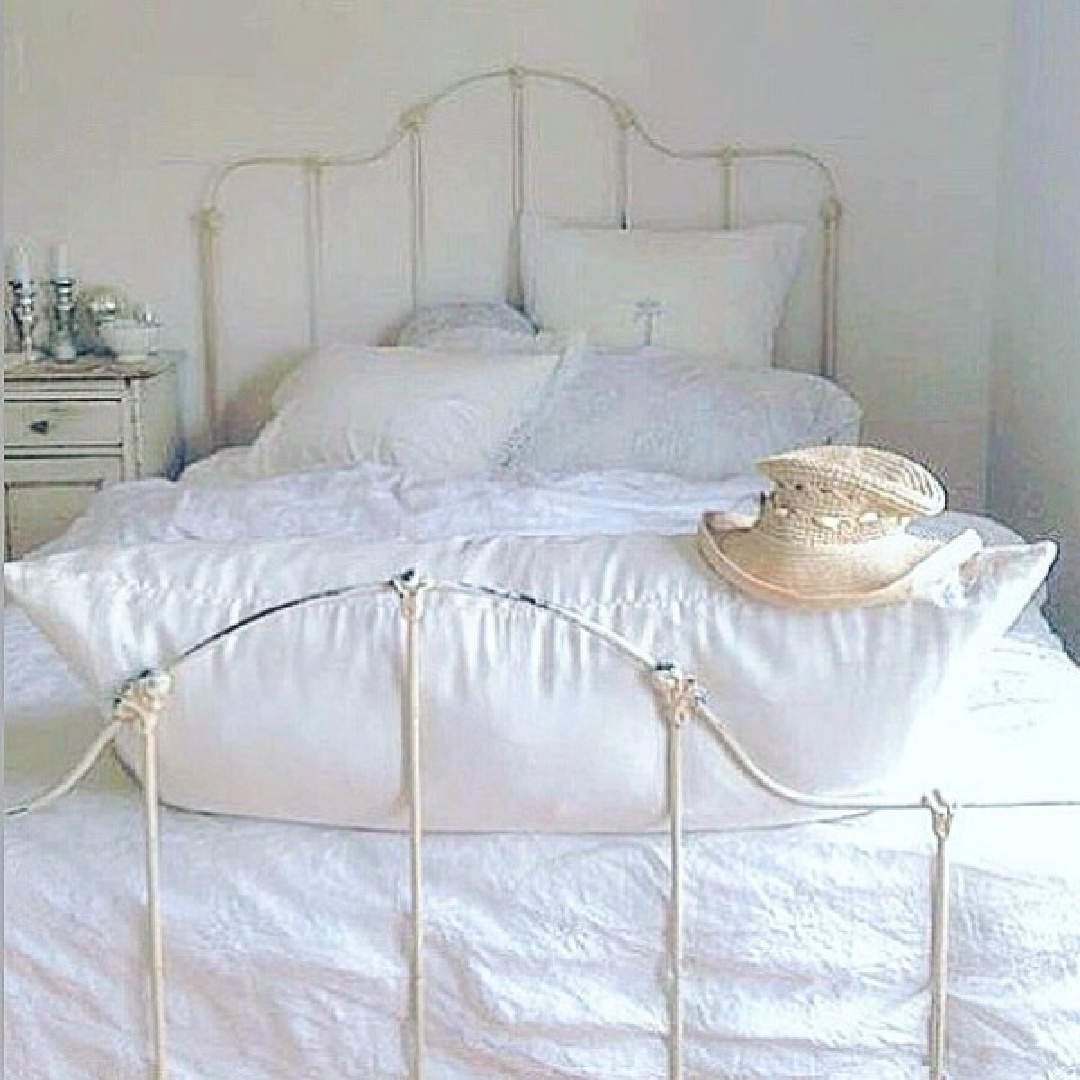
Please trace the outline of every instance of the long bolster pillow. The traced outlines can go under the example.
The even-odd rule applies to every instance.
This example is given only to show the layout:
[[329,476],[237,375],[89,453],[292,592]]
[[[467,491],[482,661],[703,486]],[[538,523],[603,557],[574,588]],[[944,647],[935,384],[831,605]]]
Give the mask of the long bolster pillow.
[[[834,795],[884,792],[912,737],[958,708],[974,661],[1007,629],[1046,575],[1055,551],[1049,543],[982,550],[940,596],[879,607],[822,612],[791,611],[746,598],[709,570],[693,536],[506,538],[419,543],[292,540],[223,545],[199,542],[85,550],[5,565],[5,586],[104,703],[140,671],[170,668],[174,685],[159,729],[161,796],[171,805],[210,812],[394,830],[408,827],[402,602],[390,579],[412,567],[436,584],[466,582],[520,591],[568,608],[624,637],[649,656],[676,662],[708,691],[710,707],[757,764],[777,780],[802,792]],[[420,626],[422,764],[426,827],[439,830],[601,832],[660,829],[666,822],[667,732],[648,667],[545,607],[493,594],[435,587],[425,595]],[[827,816],[771,797],[740,771],[712,732],[697,721],[684,730],[686,825],[704,829],[767,825]],[[138,772],[139,748],[132,736],[119,747],[124,760]]]

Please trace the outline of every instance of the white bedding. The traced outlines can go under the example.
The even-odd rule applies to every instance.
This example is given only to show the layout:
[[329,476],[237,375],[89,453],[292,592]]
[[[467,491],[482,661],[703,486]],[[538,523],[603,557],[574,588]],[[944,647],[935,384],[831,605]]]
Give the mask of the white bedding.
[[[396,836],[167,813],[164,854],[173,1075],[191,1080],[405,1076],[407,842]],[[883,813],[826,825],[691,836],[688,860],[688,1076],[887,1079],[920,1077],[925,1036],[927,816]],[[488,1077],[655,1077],[664,1072],[661,942],[666,875],[663,838],[458,837],[429,840],[429,1037],[436,1080]],[[139,811],[134,785],[112,764],[68,800],[6,829],[5,1074],[17,1079],[143,1078],[146,1034],[138,958],[141,945]],[[751,480],[707,487],[644,474],[423,484],[384,467],[328,470],[252,484],[226,480],[227,456],[178,486],[158,481],[112,488],[56,548],[100,541],[267,535],[447,536],[457,533],[687,532],[700,512],[754,493]],[[1080,1077],[1080,862],[1077,811],[963,813],[957,825],[952,984],[952,1076],[993,1080]],[[992,658],[940,762],[971,795],[1068,788],[1080,743],[1074,712],[1080,680],[1033,609]],[[44,786],[82,749],[98,722],[95,708],[20,614],[8,612],[5,639],[8,803]]]

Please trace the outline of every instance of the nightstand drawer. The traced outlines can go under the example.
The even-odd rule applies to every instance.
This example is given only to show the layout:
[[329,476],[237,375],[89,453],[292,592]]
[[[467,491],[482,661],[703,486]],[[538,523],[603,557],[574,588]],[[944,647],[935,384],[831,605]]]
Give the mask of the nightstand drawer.
[[80,457],[71,458],[8,460],[5,464],[4,489],[5,524],[5,558],[17,558],[58,535],[83,511],[93,495],[105,485],[119,481],[122,476],[119,457]]
[[122,408],[120,400],[10,400],[4,403],[4,425],[5,447],[45,447],[91,445],[119,445],[122,437]]

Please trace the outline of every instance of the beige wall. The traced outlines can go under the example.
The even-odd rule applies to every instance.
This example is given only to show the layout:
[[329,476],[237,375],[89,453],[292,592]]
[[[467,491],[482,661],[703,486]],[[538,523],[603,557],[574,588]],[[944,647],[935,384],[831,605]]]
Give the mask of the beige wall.
[[5,221],[9,237],[25,237],[41,261],[52,238],[68,238],[76,268],[84,279],[120,283],[162,311],[171,343],[194,348],[197,326],[191,213],[211,164],[237,154],[274,149],[341,150],[377,143],[400,107],[463,74],[517,60],[585,73],[637,105],[648,123],[672,143],[795,141],[819,150],[838,166],[847,199],[842,340],[844,379],[867,406],[869,438],[912,452],[944,474],[957,505],[980,501],[984,469],[994,229],[1008,27],[1008,0],[318,0],[5,0]]
[[993,417],[990,464],[990,504],[993,511],[1028,535],[1049,535],[1061,541],[1061,555],[1051,583],[1052,614],[1075,655],[1080,655],[1080,300],[1080,6],[1072,0],[1027,0],[1017,5],[1002,210],[998,312],[994,347]]

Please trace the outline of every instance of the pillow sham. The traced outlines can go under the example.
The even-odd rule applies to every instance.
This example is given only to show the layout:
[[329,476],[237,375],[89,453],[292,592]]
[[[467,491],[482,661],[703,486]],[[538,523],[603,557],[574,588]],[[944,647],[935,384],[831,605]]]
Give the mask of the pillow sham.
[[523,224],[526,310],[539,328],[564,333],[584,332],[591,344],[623,347],[654,343],[707,355],[724,364],[760,368],[772,365],[774,337],[782,319],[785,301],[796,271],[804,230],[800,225],[783,223],[730,231],[660,231],[574,226],[530,216]]
[[395,347],[339,346],[319,350],[283,384],[274,400],[276,415],[265,425],[250,449],[246,467],[253,476],[269,476],[323,466],[368,461],[410,467],[425,478],[446,478],[477,474],[489,470],[502,456],[507,438],[533,405],[555,371],[559,358],[556,354],[498,354]]
[[511,437],[507,460],[509,467],[540,472],[562,472],[598,468],[618,468],[671,473],[690,479],[712,480],[752,471],[760,458],[804,446],[858,442],[861,409],[853,398],[835,384],[818,376],[774,369],[759,371],[725,368],[705,358],[688,357],[650,348],[621,353],[586,349],[569,350],[543,400]]
[[[175,544],[89,549],[5,565],[5,586],[90,688],[106,701],[139,672],[173,666],[174,688],[158,732],[163,799],[195,810],[398,830],[407,826],[403,763],[401,603],[388,579],[408,566],[439,582],[467,581],[524,591],[589,616],[658,659],[676,660],[709,691],[711,709],[760,767],[785,784],[810,794],[864,794],[888,789],[911,741],[960,707],[976,662],[1010,625],[1047,573],[1055,548],[1049,543],[982,550],[919,598],[881,607],[799,612],[754,601],[707,568],[693,536],[568,537],[365,544],[345,539]],[[634,831],[664,827],[667,736],[648,671],[537,604],[437,590],[424,597],[422,634],[423,762],[428,827],[459,830]],[[686,729],[686,822],[695,829],[761,825],[831,816],[780,802],[748,781],[711,733],[695,722]],[[375,586],[282,608],[291,600],[365,582]],[[119,749],[138,770],[138,744],[125,741]],[[200,643],[207,645],[177,664],[177,658]],[[246,619],[234,633],[208,640]]]
[[411,315],[400,328],[396,337],[396,344],[403,346],[467,349],[474,348],[478,351],[487,351],[506,346],[514,347],[529,343],[536,335],[536,329],[523,313],[505,302],[491,301],[468,301],[437,304],[420,308]]

